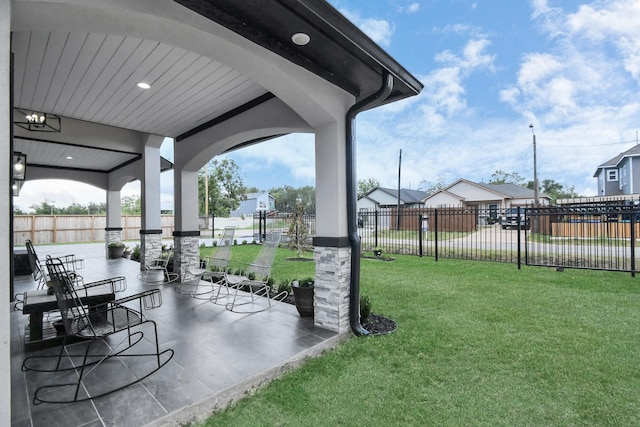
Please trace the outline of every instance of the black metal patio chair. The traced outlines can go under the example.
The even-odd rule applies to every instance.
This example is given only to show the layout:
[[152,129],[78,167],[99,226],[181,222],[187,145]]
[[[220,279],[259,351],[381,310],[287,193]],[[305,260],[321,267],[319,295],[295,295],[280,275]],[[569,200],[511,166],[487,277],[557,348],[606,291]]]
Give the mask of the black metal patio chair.
[[64,326],[65,334],[58,354],[35,355],[24,359],[22,367],[23,371],[45,372],[50,374],[43,385],[34,390],[33,403],[68,403],[94,399],[114,392],[139,382],[157,371],[172,359],[174,352],[171,348],[160,352],[156,324],[144,316],[143,310],[159,307],[162,303],[160,290],[156,289],[150,290],[90,308],[83,306],[69,274],[60,259],[48,259],[46,263]]

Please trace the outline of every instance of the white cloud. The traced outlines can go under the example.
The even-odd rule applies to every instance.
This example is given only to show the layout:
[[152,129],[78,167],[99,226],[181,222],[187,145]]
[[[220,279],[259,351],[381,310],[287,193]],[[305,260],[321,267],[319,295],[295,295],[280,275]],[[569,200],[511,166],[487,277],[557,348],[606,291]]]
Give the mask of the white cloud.
[[362,31],[374,41],[381,46],[388,48],[391,44],[391,40],[394,30],[393,26],[387,21],[382,19],[366,18],[361,17],[358,13],[343,9],[339,11],[358,27]]
[[406,6],[402,7],[400,7],[401,12],[408,13],[417,13],[420,9],[420,3],[416,2],[413,2]]

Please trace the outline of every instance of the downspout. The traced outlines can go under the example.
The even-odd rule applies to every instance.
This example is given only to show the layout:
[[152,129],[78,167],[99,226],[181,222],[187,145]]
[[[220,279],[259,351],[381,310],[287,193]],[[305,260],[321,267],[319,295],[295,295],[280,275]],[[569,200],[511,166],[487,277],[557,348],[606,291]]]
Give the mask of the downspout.
[[393,75],[386,73],[383,84],[379,90],[374,94],[353,105],[346,113],[346,135],[347,201],[348,233],[351,251],[350,298],[350,328],[356,336],[365,336],[370,333],[360,325],[360,259],[361,243],[357,227],[357,181],[355,135],[355,119],[358,113],[366,109],[371,108],[384,101],[391,93],[393,86]]

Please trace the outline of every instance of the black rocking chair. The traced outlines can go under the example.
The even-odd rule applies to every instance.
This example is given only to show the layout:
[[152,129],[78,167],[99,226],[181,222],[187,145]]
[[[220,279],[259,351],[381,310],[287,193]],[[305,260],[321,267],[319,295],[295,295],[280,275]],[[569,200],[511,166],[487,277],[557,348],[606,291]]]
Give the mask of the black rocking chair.
[[[151,375],[169,362],[175,353],[171,348],[161,352],[159,348],[156,323],[143,316],[142,309],[152,309],[161,305],[161,294],[158,289],[150,290],[101,305],[88,308],[82,305],[70,276],[60,259],[48,259],[46,263],[66,332],[58,355],[38,355],[25,358],[22,367],[23,371],[49,372],[53,376],[35,391],[32,403],[69,403],[98,398],[137,383]],[[134,363],[131,358],[137,358],[140,363],[125,367],[125,359]],[[114,367],[113,363],[119,360],[121,364]],[[80,347],[80,351],[73,351],[76,346]],[[135,309],[124,304],[135,305]]]

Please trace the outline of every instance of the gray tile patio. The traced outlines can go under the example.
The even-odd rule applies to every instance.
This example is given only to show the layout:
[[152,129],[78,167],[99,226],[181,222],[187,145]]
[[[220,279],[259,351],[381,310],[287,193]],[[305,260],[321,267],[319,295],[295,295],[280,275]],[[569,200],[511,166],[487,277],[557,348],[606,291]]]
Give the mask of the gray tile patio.
[[[157,323],[161,351],[170,347],[176,352],[171,361],[157,372],[139,383],[101,398],[70,404],[32,404],[34,386],[47,381],[48,373],[21,372],[21,365],[26,353],[24,349],[24,330],[29,318],[18,310],[12,312],[11,321],[12,426],[114,426],[175,425],[201,418],[229,400],[241,396],[249,389],[275,377],[283,371],[300,363],[307,357],[316,355],[340,342],[345,336],[314,326],[312,320],[300,318],[294,306],[281,303],[268,311],[249,315],[229,312],[225,308],[175,292],[172,285],[145,285],[138,280],[139,263],[125,259],[105,260],[103,244],[35,246],[41,261],[47,255],[58,256],[73,253],[85,260],[85,267],[80,272],[86,282],[122,275],[127,277],[128,290],[118,297],[157,287],[162,291],[163,305],[155,310],[146,311],[146,316]],[[28,276],[17,276],[14,281],[15,292],[20,293],[34,289],[37,284]],[[110,377],[118,375],[127,369],[136,370],[135,362],[127,361],[120,365],[113,365]]]

